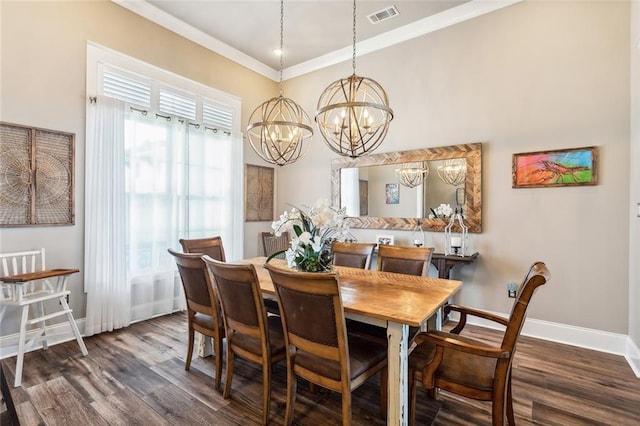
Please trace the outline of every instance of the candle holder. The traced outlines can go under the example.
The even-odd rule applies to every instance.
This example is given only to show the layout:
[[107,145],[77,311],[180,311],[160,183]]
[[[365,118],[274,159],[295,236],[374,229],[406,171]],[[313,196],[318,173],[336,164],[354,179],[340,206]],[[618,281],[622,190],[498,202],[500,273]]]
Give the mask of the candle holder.
[[[464,222],[462,210],[456,208],[444,230],[445,234],[445,255],[454,255],[464,257],[466,254],[466,248],[468,236],[468,229]],[[461,231],[458,232],[454,232],[454,226]]]
[[414,229],[411,235],[411,242],[413,246],[417,247],[421,247],[425,245],[425,234],[423,229],[421,225],[417,225]]

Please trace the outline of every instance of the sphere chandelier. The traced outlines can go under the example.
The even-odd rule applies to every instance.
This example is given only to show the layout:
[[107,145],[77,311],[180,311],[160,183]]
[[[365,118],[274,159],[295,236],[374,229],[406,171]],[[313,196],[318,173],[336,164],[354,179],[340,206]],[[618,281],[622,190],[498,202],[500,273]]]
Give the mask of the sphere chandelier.
[[311,144],[305,142],[313,136],[310,118],[300,105],[291,99],[284,97],[282,85],[283,62],[284,2],[281,0],[280,19],[280,69],[279,96],[268,100],[256,108],[249,117],[249,123],[247,127],[247,134],[252,148],[264,161],[281,166],[293,163],[306,154]]
[[387,133],[390,122],[393,118],[393,112],[389,105],[388,97],[382,86],[372,79],[356,75],[356,1],[353,0],[353,49],[352,62],[353,74],[349,77],[338,80],[330,84],[323,92],[318,101],[315,119],[319,129],[329,148],[340,155],[354,158],[372,152],[380,145]]

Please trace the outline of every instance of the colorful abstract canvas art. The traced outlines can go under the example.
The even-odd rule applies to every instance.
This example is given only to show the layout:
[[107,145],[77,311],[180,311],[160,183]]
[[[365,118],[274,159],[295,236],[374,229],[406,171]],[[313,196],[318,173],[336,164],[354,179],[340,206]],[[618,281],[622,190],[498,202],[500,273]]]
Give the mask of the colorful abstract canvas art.
[[597,147],[580,148],[513,154],[512,175],[514,188],[589,185],[597,185]]

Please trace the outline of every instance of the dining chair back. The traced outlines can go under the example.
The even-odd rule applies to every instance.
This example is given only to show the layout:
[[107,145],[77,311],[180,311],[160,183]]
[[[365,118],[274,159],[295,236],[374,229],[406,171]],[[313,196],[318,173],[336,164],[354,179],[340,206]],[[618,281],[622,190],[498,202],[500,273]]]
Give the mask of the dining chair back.
[[309,273],[286,270],[267,263],[266,267],[270,273],[280,308],[287,349],[287,405],[284,424],[292,425],[296,393],[296,376],[302,377],[312,383],[340,393],[342,397],[342,410],[343,424],[348,425],[351,421],[351,392],[380,371],[382,375],[381,386],[382,412],[386,406],[386,384],[387,346],[376,342],[347,334],[345,319],[339,284],[339,276],[335,273]]
[[[433,398],[436,388],[477,400],[492,401],[492,424],[503,426],[505,418],[510,425],[515,425],[513,410],[511,382],[511,370],[519,336],[525,320],[528,306],[535,291],[550,280],[550,275],[545,263],[535,262],[528,271],[519,289],[508,319],[481,310],[454,305],[445,306],[445,312],[455,311],[460,314],[459,322],[450,332],[432,331],[418,334],[415,339],[417,345],[409,357],[410,401],[410,418],[413,424],[415,417],[416,386],[419,385],[427,389]],[[459,334],[465,327],[468,315],[495,322],[506,327],[500,346]]]
[[220,390],[222,363],[222,346],[224,335],[224,329],[217,296],[214,289],[201,254],[197,253],[180,253],[168,248],[169,253],[174,257],[181,278],[187,305],[188,331],[188,349],[185,370],[189,370],[193,355],[195,332],[212,338],[214,350],[216,375],[215,380],[215,388]]
[[[287,231],[284,231],[279,237],[270,232],[262,232],[261,235],[263,246],[264,257],[268,257],[274,253],[285,250],[289,248],[289,235]],[[286,254],[282,253],[273,258],[277,258],[284,259]]]
[[230,394],[234,365],[234,357],[237,355],[262,367],[263,379],[263,425],[269,421],[271,386],[271,375],[272,365],[285,358],[285,347],[281,321],[278,316],[268,316],[265,309],[258,278],[253,264],[236,264],[220,262],[206,255],[202,257],[214,283],[220,300],[227,339],[226,354],[227,363],[223,398],[228,398]]
[[[428,276],[433,248],[429,247],[410,247],[380,244],[379,247],[376,269],[380,271],[398,273],[417,276]],[[386,329],[375,325],[353,321],[349,321],[349,327],[352,333],[356,333],[364,337],[371,338],[379,341],[386,340]],[[410,340],[417,334],[420,328],[412,326],[409,329]],[[441,310],[439,310],[437,315],[442,316]]]
[[214,259],[225,262],[226,258],[221,236],[215,236],[211,237],[196,239],[180,239],[179,242],[182,247],[184,253],[199,253],[210,256]]
[[388,245],[381,244],[378,249],[377,270],[381,271],[390,272],[401,273],[409,275],[422,276],[428,276],[433,248],[429,247],[415,247]]
[[334,241],[331,248],[332,258],[332,263],[337,266],[343,266],[369,270],[372,257],[376,244],[372,243],[340,242]]

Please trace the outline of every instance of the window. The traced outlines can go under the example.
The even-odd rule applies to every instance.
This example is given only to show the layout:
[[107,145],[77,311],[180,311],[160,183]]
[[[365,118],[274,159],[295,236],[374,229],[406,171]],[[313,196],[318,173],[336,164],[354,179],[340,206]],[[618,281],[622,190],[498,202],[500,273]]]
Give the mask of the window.
[[[131,320],[135,321],[174,311],[182,306],[184,299],[174,260],[167,252],[168,248],[179,249],[178,238],[197,238],[216,235],[222,236],[228,259],[242,258],[242,186],[241,141],[239,129],[240,102],[233,97],[140,62],[89,44],[88,76],[95,76],[92,89],[88,77],[88,93],[95,93],[95,114],[88,115],[87,146],[87,188],[86,246],[98,246],[110,241],[120,241],[131,306]],[[113,209],[113,227],[105,227],[102,219],[97,218],[104,209]],[[114,150],[113,158],[93,152],[101,144],[104,151]],[[92,266],[90,258],[84,267],[99,268],[99,258]],[[107,160],[114,162],[105,170],[100,163]],[[104,180],[111,181],[114,185],[104,185]],[[113,205],[108,205],[111,196],[115,200]],[[90,215],[89,208],[97,208]],[[118,217],[125,218],[120,225]]]

